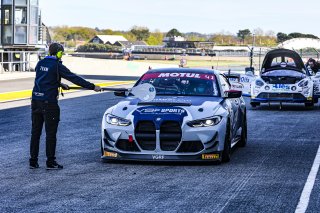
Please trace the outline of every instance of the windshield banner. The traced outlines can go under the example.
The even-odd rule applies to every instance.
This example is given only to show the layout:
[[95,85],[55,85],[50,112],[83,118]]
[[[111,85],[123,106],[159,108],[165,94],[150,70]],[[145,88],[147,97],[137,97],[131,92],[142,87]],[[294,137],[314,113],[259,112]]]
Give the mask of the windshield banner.
[[192,73],[146,73],[142,78],[142,80],[154,79],[159,78],[191,78],[200,79],[211,80],[215,80],[215,75],[211,74]]

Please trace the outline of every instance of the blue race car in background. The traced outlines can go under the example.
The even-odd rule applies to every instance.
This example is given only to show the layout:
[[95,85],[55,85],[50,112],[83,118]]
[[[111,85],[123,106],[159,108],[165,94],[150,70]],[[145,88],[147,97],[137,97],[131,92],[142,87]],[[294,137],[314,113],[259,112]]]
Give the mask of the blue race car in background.
[[134,86],[138,87],[145,84],[151,84],[156,91],[155,99],[148,101],[142,101],[132,95],[119,92],[114,93],[119,96],[126,96],[124,100],[106,110],[103,116],[102,123],[101,158],[105,160],[136,160],[159,161],[208,161],[229,162],[231,148],[237,144],[242,147],[246,145],[247,139],[247,130],[246,107],[240,91],[230,90],[230,85],[226,77],[217,71],[205,69],[167,68],[150,70],[141,77]]

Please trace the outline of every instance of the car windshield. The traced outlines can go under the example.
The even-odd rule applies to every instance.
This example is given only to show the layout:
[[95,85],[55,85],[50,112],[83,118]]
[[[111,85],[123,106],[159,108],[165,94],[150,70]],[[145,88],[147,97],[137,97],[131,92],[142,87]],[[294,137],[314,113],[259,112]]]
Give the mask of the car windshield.
[[140,80],[137,84],[149,83],[153,85],[156,89],[156,95],[169,95],[190,96],[219,96],[219,90],[218,90],[216,78],[214,74],[190,73],[179,73],[153,72],[151,73],[146,73]]
[[275,76],[273,77],[282,76],[287,76],[291,77],[304,78],[306,75],[305,74],[298,71],[292,70],[273,70],[266,72],[262,73],[261,77],[262,76]]

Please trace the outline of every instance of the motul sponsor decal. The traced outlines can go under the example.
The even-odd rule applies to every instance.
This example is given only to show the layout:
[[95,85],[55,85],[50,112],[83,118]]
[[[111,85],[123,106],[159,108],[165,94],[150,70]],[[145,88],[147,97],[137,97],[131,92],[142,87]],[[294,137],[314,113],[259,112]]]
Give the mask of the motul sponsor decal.
[[216,77],[212,74],[208,74],[192,73],[148,73],[143,76],[142,80],[152,79],[159,78],[192,78],[199,79],[214,80],[215,78]]
[[164,78],[173,77],[180,77],[195,78],[201,78],[200,75],[201,74],[193,73],[160,73],[158,76],[158,78],[161,78],[166,77]]

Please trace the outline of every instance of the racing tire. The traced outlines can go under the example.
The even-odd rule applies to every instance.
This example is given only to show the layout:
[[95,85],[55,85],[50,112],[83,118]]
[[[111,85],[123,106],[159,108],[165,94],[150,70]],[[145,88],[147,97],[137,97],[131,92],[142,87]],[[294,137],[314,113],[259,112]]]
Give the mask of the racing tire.
[[224,150],[222,152],[222,162],[229,162],[231,158],[231,130],[229,121],[228,120],[227,126],[224,145]]
[[318,103],[319,99],[320,98],[314,98],[313,102],[316,104]]
[[245,112],[242,126],[241,137],[240,141],[238,142],[238,146],[241,147],[245,147],[247,143],[247,121],[246,114]]
[[305,105],[305,107],[310,108],[314,107],[314,102],[306,102]]
[[254,108],[261,105],[260,104],[259,102],[258,102],[250,102],[250,105]]
[[103,140],[101,138],[100,148],[101,146],[101,156],[105,155],[104,154],[104,152],[102,144]]

